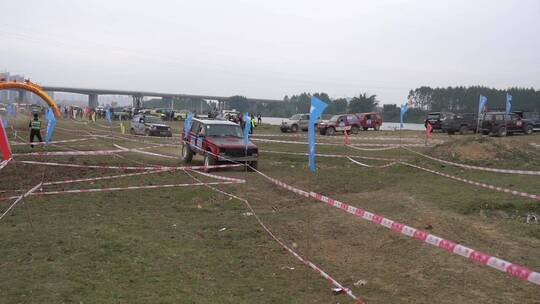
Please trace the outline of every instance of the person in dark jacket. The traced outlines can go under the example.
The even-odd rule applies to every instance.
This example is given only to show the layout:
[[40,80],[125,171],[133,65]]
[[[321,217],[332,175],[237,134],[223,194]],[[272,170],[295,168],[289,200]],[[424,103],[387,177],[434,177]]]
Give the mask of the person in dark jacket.
[[36,135],[40,143],[41,141],[42,143],[41,130],[41,121],[40,121],[37,113],[33,115],[33,120],[31,120],[29,124],[30,132],[30,141],[32,149],[34,147],[33,142]]

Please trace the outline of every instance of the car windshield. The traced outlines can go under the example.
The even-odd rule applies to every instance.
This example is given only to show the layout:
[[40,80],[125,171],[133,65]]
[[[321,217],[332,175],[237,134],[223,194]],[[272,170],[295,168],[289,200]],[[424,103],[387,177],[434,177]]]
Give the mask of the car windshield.
[[335,115],[331,117],[329,121],[334,122],[338,120],[340,116],[341,115]]
[[438,113],[434,113],[432,114],[428,114],[428,119],[439,119],[441,115]]
[[160,118],[152,116],[148,116],[144,117],[145,124],[146,123],[155,124],[162,123],[162,120]]
[[296,114],[294,115],[289,119],[294,120],[301,120],[302,116],[301,114]]
[[206,134],[209,136],[226,136],[243,137],[243,133],[241,127],[238,125],[215,124],[214,124],[208,124],[210,125],[206,125]]

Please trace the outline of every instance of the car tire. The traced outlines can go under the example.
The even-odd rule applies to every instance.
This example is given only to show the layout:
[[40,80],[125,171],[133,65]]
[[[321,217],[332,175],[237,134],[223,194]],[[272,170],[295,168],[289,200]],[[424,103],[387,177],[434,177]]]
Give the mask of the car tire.
[[507,135],[507,131],[505,127],[502,127],[498,129],[497,134],[498,137],[505,137]]
[[461,126],[459,130],[460,135],[465,135],[467,133],[468,129],[466,126]]
[[359,127],[356,125],[355,125],[351,127],[350,132],[350,133],[354,134],[358,134],[359,132]]
[[326,135],[332,136],[335,135],[335,131],[336,132],[334,128],[333,127],[329,127],[326,131]]
[[326,129],[320,129],[319,131],[320,135],[326,135]]
[[280,128],[281,132],[283,133],[287,133],[287,129],[285,128]]
[[291,132],[295,133],[298,132],[298,126],[296,125],[292,125],[291,130]]
[[182,146],[182,161],[185,163],[191,163],[191,162],[193,158],[193,152],[187,143],[184,143]]
[[370,128],[367,127],[363,127],[363,130],[366,131]]
[[452,130],[448,130],[447,133],[450,135],[454,135],[455,133],[456,132]]
[[529,125],[526,126],[524,131],[526,135],[531,135],[533,132],[534,131],[533,126]]
[[204,157],[204,161],[205,171],[209,172],[211,170],[207,167],[211,166],[214,166],[216,162],[215,158],[211,155],[208,153],[206,153]]
[[375,132],[376,131],[379,131],[380,129],[380,125],[378,124],[377,123],[374,127]]

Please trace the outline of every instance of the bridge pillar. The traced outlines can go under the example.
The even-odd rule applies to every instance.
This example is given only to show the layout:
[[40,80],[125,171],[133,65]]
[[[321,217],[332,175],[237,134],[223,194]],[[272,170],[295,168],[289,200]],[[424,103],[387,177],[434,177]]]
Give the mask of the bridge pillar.
[[99,104],[98,99],[98,95],[96,94],[89,94],[89,107],[95,109]]
[[139,109],[141,109],[143,105],[143,96],[138,95],[134,95],[132,96],[133,100],[133,109],[134,113],[137,113]]

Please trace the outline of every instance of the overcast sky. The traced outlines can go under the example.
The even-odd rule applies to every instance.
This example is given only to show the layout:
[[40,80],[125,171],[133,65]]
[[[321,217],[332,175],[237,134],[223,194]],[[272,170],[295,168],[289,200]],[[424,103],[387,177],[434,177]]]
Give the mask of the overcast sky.
[[277,98],[303,92],[325,91],[333,97],[351,97],[361,92],[376,94],[383,103],[403,103],[410,88],[421,86],[485,85],[500,88],[512,86],[540,87],[540,0],[503,1],[495,0],[374,0],[370,1],[308,0],[221,0],[164,1],[105,0],[89,1],[32,0],[14,1],[2,0],[0,15],[0,69],[23,74],[40,84],[98,88],[125,89],[228,96],[238,94],[250,97]]

